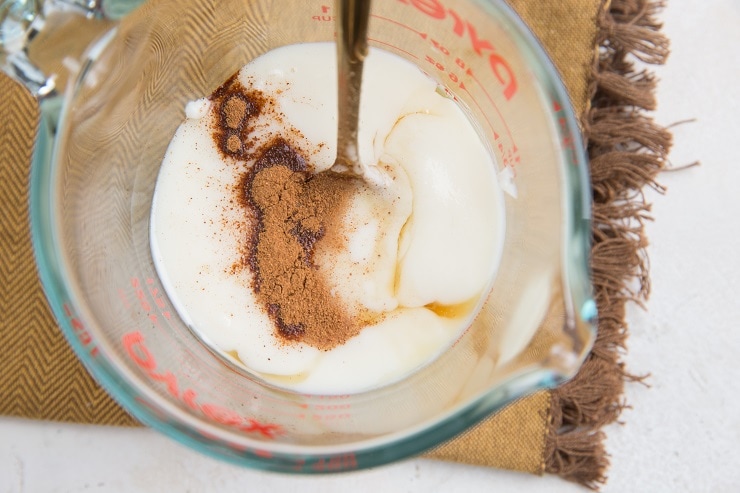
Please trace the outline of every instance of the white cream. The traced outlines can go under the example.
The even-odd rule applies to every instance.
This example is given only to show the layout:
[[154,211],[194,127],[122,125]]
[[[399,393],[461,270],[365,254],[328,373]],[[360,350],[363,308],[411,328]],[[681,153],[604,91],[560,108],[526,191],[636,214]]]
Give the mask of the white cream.
[[[286,344],[276,339],[273,324],[252,293],[249,269],[231,269],[243,253],[250,220],[233,200],[233,187],[252,163],[223,159],[211,136],[215,114],[208,99],[188,103],[185,122],[178,129],[165,156],[156,187],[152,208],[151,239],[155,264],[169,296],[183,320],[210,345],[269,381],[301,392],[324,394],[355,393],[395,381],[424,365],[448,347],[468,325],[476,305],[491,284],[500,257],[503,234],[503,203],[491,157],[461,108],[415,66],[387,52],[371,48],[364,70],[359,147],[362,162],[377,165],[392,179],[384,188],[371,188],[356,196],[344,220],[349,248],[343,255],[319,255],[316,260],[336,296],[348,306],[385,313],[379,323],[363,328],[359,335],[326,353],[304,344]],[[328,169],[334,161],[336,144],[336,76],[334,44],[323,43],[285,46],[257,58],[241,70],[238,77],[243,86],[257,89],[276,101],[280,122],[271,113],[257,116],[257,145],[266,143],[274,130],[305,154],[317,171]],[[448,307],[444,317],[439,305]]]

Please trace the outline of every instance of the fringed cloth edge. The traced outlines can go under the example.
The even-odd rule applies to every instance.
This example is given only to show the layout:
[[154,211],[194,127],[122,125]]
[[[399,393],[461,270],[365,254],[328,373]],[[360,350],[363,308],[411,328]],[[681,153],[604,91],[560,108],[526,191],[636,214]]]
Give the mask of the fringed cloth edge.
[[605,0],[600,10],[589,102],[582,123],[588,149],[593,190],[592,253],[591,262],[596,301],[599,309],[599,329],[593,350],[578,374],[571,381],[552,391],[548,424],[545,440],[544,470],[596,490],[605,482],[609,461],[604,445],[603,426],[615,422],[626,405],[623,396],[625,382],[641,379],[628,372],[621,360],[628,334],[625,318],[626,303],[631,301],[643,304],[650,292],[649,271],[644,224],[650,217],[650,207],[642,192],[645,186],[664,191],[656,181],[656,174],[665,167],[672,135],[645,114],[656,107],[655,92],[656,80],[651,72],[638,67],[647,64],[663,64],[668,56],[668,39],[660,32],[661,24],[655,19],[665,2],[656,0]]

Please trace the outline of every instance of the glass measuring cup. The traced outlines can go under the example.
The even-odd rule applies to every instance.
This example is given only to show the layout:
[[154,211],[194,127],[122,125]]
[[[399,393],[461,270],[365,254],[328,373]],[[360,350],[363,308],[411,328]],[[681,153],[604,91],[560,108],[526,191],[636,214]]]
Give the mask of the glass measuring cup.
[[266,385],[227,366],[190,332],[174,310],[155,271],[149,246],[149,216],[155,180],[169,141],[184,116],[184,103],[207,95],[247,61],[274,48],[292,43],[333,40],[332,6],[317,2],[156,0],[141,7],[117,25],[109,25],[82,58],[66,60],[75,74],[64,98],[60,122],[55,121],[60,86],[30,70],[23,79],[41,100],[43,117],[31,177],[32,232],[40,274],[52,308],[75,351],[105,388],[139,420],[201,451],[254,467],[290,472],[332,472],[373,466],[416,454],[469,427],[518,396],[565,380],[575,372],[594,340],[595,307],[590,295],[588,266],[589,202],[585,161],[576,123],[556,73],[522,23],[503,2],[395,0],[375,2],[369,31],[370,45],[406,58],[434,78],[467,111],[496,162],[499,180],[506,193],[506,237],[501,265],[488,298],[470,327],[442,356],[406,379],[376,390],[350,395],[302,395]]

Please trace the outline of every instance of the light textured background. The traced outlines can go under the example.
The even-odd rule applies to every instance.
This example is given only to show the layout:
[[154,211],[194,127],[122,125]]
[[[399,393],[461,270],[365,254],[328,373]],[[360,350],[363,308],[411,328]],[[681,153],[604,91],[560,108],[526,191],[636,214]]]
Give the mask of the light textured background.
[[[636,308],[629,313],[632,334],[626,359],[632,372],[651,374],[648,387],[637,384],[628,386],[626,398],[633,408],[623,413],[624,426],[615,425],[607,430],[612,464],[605,492],[735,492],[740,484],[740,309],[740,194],[736,190],[740,181],[740,91],[738,81],[740,74],[740,0],[671,0],[662,17],[674,51],[667,65],[656,70],[661,80],[657,120],[665,125],[694,117],[698,121],[674,127],[676,144],[670,158],[676,167],[700,159],[703,166],[661,175],[660,181],[669,188],[667,195],[647,194],[654,205],[655,222],[648,225],[653,291],[647,313]],[[23,492],[134,491],[138,492],[187,491],[356,492],[516,492],[582,493],[586,490],[553,477],[537,478],[528,475],[425,460],[412,460],[374,470],[322,478],[290,477],[241,469],[206,458],[150,431],[45,423],[0,417],[0,493]]]

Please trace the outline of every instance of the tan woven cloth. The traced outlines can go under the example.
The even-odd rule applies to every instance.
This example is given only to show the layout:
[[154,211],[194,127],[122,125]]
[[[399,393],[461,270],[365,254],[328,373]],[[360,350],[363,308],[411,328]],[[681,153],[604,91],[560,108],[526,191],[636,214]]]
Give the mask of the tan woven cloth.
[[[36,274],[28,227],[28,206],[29,164],[38,113],[36,103],[26,92],[0,73],[0,360],[2,364],[0,375],[0,414],[38,419],[116,425],[135,425],[135,421],[101,390],[77,360],[58,329],[46,303]],[[544,472],[545,436],[548,424],[550,397],[548,392],[541,392],[515,403],[468,432],[431,453],[431,457],[537,473]],[[586,109],[597,28],[597,16],[602,0],[564,0],[560,2],[540,2],[532,0],[510,0],[511,5],[519,12],[549,52],[563,76],[578,115]]]

